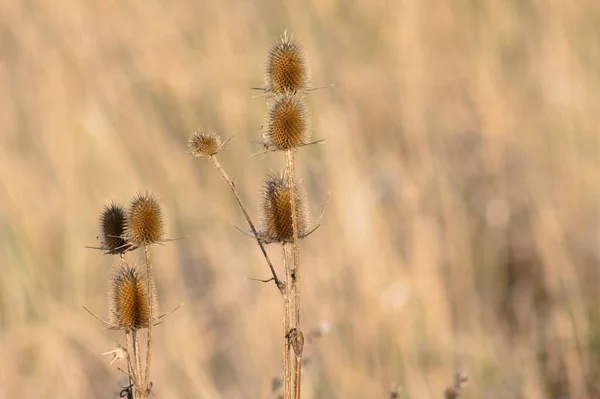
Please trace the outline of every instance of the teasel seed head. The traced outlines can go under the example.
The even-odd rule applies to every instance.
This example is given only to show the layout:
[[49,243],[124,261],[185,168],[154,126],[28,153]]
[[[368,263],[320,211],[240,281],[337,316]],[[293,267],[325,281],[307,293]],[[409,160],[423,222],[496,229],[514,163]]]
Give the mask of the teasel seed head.
[[[148,327],[149,317],[149,309],[150,301],[153,301],[153,309],[157,309],[156,293],[153,288],[150,296],[147,287],[147,280],[137,268],[125,264],[120,266],[110,282],[109,293],[109,322],[116,328],[126,330],[136,330]],[[154,314],[158,313],[156,310]]]
[[[282,243],[286,243],[293,242],[293,234],[292,215],[290,199],[290,190],[287,176],[283,175],[281,176],[270,176],[266,179],[261,198],[262,204],[262,221],[263,225],[260,233],[260,238],[267,243],[277,242]],[[299,238],[305,238],[307,229],[308,214],[301,185],[295,181],[294,186],[295,200]]]
[[283,93],[287,91],[293,92],[306,90],[309,82],[309,76],[305,54],[300,44],[292,38],[292,34],[289,37],[286,30],[281,37],[273,43],[269,51],[266,64],[265,79],[265,88],[268,93]]
[[297,147],[308,142],[309,134],[309,119],[306,106],[302,98],[298,95],[287,93],[277,97],[270,105],[267,116],[267,120],[263,127],[263,136],[267,148],[271,150],[282,151]]
[[100,230],[101,248],[108,254],[121,254],[132,248],[131,245],[125,240],[124,233],[126,229],[126,221],[125,210],[120,205],[113,201],[111,202],[105,206],[100,215]]
[[163,214],[159,200],[152,194],[148,192],[143,192],[138,194],[131,200],[127,214],[125,235],[128,241],[137,246],[147,246],[161,241],[164,235]]
[[189,152],[195,157],[209,156],[216,155],[220,151],[222,144],[220,136],[212,129],[201,129],[191,134],[188,143]]

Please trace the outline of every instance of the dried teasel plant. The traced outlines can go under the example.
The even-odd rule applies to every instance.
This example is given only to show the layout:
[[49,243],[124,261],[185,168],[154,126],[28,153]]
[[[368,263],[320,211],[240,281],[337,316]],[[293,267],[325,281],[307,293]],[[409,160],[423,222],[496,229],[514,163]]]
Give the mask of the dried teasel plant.
[[[196,157],[208,157],[224,179],[234,195],[250,228],[251,234],[256,240],[269,267],[272,277],[262,282],[274,281],[282,295],[284,306],[283,329],[283,395],[285,399],[300,398],[302,359],[304,337],[300,323],[300,276],[299,241],[317,229],[308,230],[308,204],[295,176],[295,153],[299,148],[320,142],[308,142],[310,133],[310,120],[303,95],[314,89],[309,87],[310,81],[306,56],[300,44],[286,31],[271,47],[267,55],[265,75],[265,87],[253,89],[262,90],[269,101],[268,113],[262,128],[262,144],[267,151],[283,151],[286,155],[286,168],[280,175],[268,176],[261,194],[261,219],[260,232],[254,225],[240,197],[235,182],[231,180],[217,159],[217,153],[224,147],[214,131],[208,130],[193,133],[188,142],[189,152]],[[272,243],[280,243],[283,254],[283,267],[285,274],[283,280],[279,278],[264,246]]]
[[[150,246],[165,241],[164,216],[161,204],[157,197],[148,191],[137,193],[130,201],[129,206],[125,209],[113,201],[103,208],[100,216],[101,232],[101,248],[106,254],[119,255],[120,263],[109,284],[109,317],[107,322],[94,315],[98,320],[103,322],[111,329],[123,330],[125,334],[126,346],[117,345],[116,349],[104,353],[113,355],[112,363],[116,360],[127,359],[127,370],[123,371],[129,377],[129,386],[126,390],[128,396],[137,399],[145,399],[150,396],[152,385],[150,374],[152,355],[152,334],[153,326],[164,322],[165,318],[178,308],[164,315],[158,316],[158,304],[150,254]],[[125,260],[125,252],[143,246],[145,254],[144,268],[129,266]],[[142,329],[146,329],[146,357],[144,366],[140,349],[140,337],[138,332]]]
[[114,201],[110,201],[103,209],[100,216],[100,229],[101,249],[108,254],[121,254],[131,249],[131,245],[125,240],[124,233],[126,229],[126,218],[124,208]]
[[294,92],[306,90],[310,80],[306,56],[300,43],[294,39],[293,35],[288,35],[286,30],[282,36],[273,43],[269,51],[265,67],[265,92],[270,93],[281,94],[285,92]]
[[122,264],[117,270],[110,282],[108,299],[109,307],[109,323],[116,328],[124,330],[138,330],[148,327],[150,318],[149,313],[150,301],[153,301],[153,309],[157,310],[158,306],[156,291],[149,292],[147,283],[141,272],[135,267],[130,266],[126,264]]
[[[260,196],[261,202],[261,212],[262,228],[259,234],[262,240],[266,243],[293,243],[294,237],[293,225],[291,192],[287,176],[283,175],[279,176],[268,176],[265,182],[264,187]],[[305,199],[300,186],[296,180],[294,196],[296,218],[298,222],[298,234],[299,238],[304,238],[307,233],[308,219],[309,217]]]
[[161,241],[164,237],[164,227],[163,212],[159,200],[151,193],[146,191],[139,193],[133,197],[130,203],[126,218],[126,226],[125,235],[128,241],[134,245],[142,247],[148,246]]
[[220,150],[224,143],[221,140],[220,136],[212,129],[201,129],[191,134],[188,143],[189,154],[190,153],[195,157],[209,156],[208,157],[216,155]]
[[276,97],[269,107],[266,120],[263,126],[263,134],[264,144],[267,149],[273,151],[285,151],[294,148],[300,147],[308,144],[309,134],[309,118],[307,109],[303,98],[299,95],[287,92]]

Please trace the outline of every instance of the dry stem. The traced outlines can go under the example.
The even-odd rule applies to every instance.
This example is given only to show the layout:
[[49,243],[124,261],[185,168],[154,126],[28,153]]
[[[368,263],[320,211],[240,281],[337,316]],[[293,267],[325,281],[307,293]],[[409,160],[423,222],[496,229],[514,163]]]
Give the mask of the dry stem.
[[[125,331],[127,354],[127,362],[129,378],[129,382],[130,386],[136,386],[139,379],[137,372],[135,367],[137,363],[137,357],[135,352],[133,343],[132,336],[133,331],[129,330]],[[138,397],[134,389],[134,399]]]
[[257,231],[250,217],[245,208],[233,181],[229,177],[218,161],[214,154],[210,158],[217,169],[221,174],[224,179],[233,193],[241,210],[244,215],[251,230],[262,252],[264,257],[267,262],[273,277],[274,282],[284,297],[285,295],[284,291],[285,289],[284,284],[280,281],[277,275],[264,246],[260,239]]
[[282,250],[282,256],[285,274],[285,290],[283,295],[284,299],[284,311],[283,326],[284,346],[283,350],[284,364],[284,374],[283,378],[284,386],[284,398],[286,399],[290,398],[291,392],[291,380],[292,372],[290,358],[290,343],[289,339],[290,323],[290,314],[291,308],[290,303],[291,281],[290,274],[291,276],[291,271],[287,248],[287,244],[283,243],[281,244]]
[[152,271],[152,263],[151,263],[149,246],[145,246],[146,267],[147,275],[147,284],[148,294],[150,298],[149,305],[149,319],[147,333],[147,342],[146,365],[143,381],[143,386],[144,396],[147,398],[150,384],[150,373],[152,350],[152,333],[154,321],[153,317],[154,293],[154,283]]
[[[299,243],[298,220],[298,216],[296,212],[296,201],[294,181],[295,169],[295,152],[293,148],[286,151],[287,159],[288,184],[290,192],[290,204],[292,217],[293,237],[293,265],[291,277],[291,282],[293,294],[293,326],[298,334],[301,334],[300,317],[300,313],[299,262]],[[300,399],[300,388],[302,357],[302,345],[295,354],[296,361],[295,364],[295,382],[294,399]]]

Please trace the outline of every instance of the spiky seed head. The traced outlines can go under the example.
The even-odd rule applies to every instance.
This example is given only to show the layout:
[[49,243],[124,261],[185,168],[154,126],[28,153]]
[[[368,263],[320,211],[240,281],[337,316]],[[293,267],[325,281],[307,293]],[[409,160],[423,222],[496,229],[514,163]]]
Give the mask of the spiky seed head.
[[266,92],[277,93],[282,93],[288,91],[295,92],[307,89],[309,79],[306,58],[303,50],[300,44],[293,39],[292,35],[288,36],[287,31],[278,39],[274,42],[269,51],[266,64],[265,79]]
[[270,105],[264,129],[263,136],[265,140],[265,145],[272,150],[285,150],[297,147],[307,142],[309,137],[309,120],[305,103],[301,97],[290,93],[286,93],[277,97]]
[[201,129],[191,134],[188,143],[189,152],[195,157],[208,156],[216,155],[219,151],[222,145],[221,137],[212,129]]
[[148,292],[147,280],[137,268],[125,264],[120,266],[110,282],[109,293],[109,322],[117,328],[125,330],[135,330],[148,327],[149,317],[149,309],[150,301],[153,301],[153,312],[157,307],[155,290],[151,289],[152,295]]
[[[262,218],[263,226],[260,235],[263,240],[268,243],[274,242],[285,243],[293,242],[293,230],[291,204],[290,202],[291,194],[287,176],[283,175],[281,176],[269,176],[266,180],[262,195]],[[299,238],[303,238],[306,234],[308,215],[301,186],[295,181],[294,184],[294,193],[298,226],[298,232]]]
[[100,231],[101,247],[107,254],[120,254],[126,252],[131,247],[124,238],[124,234],[126,227],[125,211],[120,205],[113,201],[110,202],[110,203],[104,206],[100,216]]
[[148,192],[143,192],[137,194],[131,201],[127,214],[126,225],[126,237],[129,242],[137,246],[146,246],[160,241],[164,235],[163,218],[163,214],[160,203],[154,195]]

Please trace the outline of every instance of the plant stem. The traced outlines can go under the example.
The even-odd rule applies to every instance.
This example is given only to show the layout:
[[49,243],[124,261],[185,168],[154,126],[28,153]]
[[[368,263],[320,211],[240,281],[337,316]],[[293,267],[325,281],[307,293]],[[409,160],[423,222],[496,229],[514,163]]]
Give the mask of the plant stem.
[[133,343],[133,347],[134,355],[136,363],[135,365],[136,369],[136,380],[134,386],[134,398],[137,398],[142,388],[143,381],[145,380],[142,374],[141,360],[141,356],[139,348],[139,338],[136,330],[133,330],[132,333]]
[[129,383],[133,391],[133,395],[134,399],[138,398],[137,397],[136,387],[139,380],[139,378],[136,370],[137,358],[132,339],[132,334],[135,333],[131,330],[126,330],[125,332],[127,352],[127,358],[129,378]]
[[229,177],[218,161],[214,154],[210,158],[214,165],[220,173],[233,193],[244,216],[262,252],[264,257],[267,262],[271,272],[272,278],[282,295],[284,295],[285,286],[279,279],[272,264],[264,246],[260,239],[257,231],[250,217],[245,208],[233,181]]
[[[293,293],[293,326],[296,330],[296,334],[302,334],[300,322],[300,272],[299,245],[298,216],[296,206],[296,197],[294,184],[295,168],[295,152],[293,148],[286,151],[287,159],[288,184],[290,192],[290,204],[292,217],[293,237],[293,266],[290,280]],[[294,399],[300,399],[300,390],[302,358],[302,350],[303,346],[299,346],[299,350],[295,354],[296,361],[295,366],[295,382]]]
[[145,373],[143,377],[143,390],[146,398],[149,394],[150,381],[150,371],[152,356],[152,334],[154,318],[153,312],[154,300],[154,283],[152,271],[152,265],[150,257],[150,250],[148,245],[143,248],[145,249],[148,295],[150,299],[149,302],[149,317],[147,333],[147,343],[146,364]]
[[284,377],[283,381],[284,385],[284,399],[288,399],[291,398],[292,366],[290,359],[290,351],[291,349],[289,337],[290,327],[290,314],[291,308],[290,304],[291,282],[291,271],[289,259],[289,254],[287,248],[287,244],[283,243],[281,244],[282,252],[282,256],[285,274],[284,307],[283,330],[284,346],[283,350],[284,364]]

